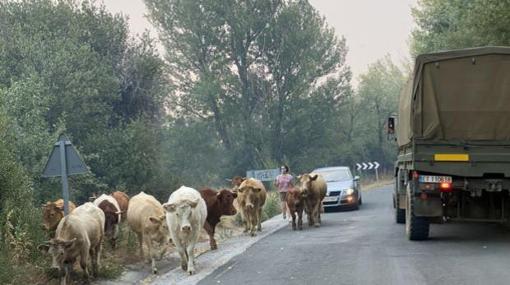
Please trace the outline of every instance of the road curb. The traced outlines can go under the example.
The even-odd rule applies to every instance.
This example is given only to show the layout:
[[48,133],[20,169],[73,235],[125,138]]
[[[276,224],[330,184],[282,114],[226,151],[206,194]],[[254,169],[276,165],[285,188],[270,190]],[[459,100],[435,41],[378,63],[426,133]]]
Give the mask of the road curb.
[[208,276],[221,266],[225,264],[235,257],[244,252],[254,244],[269,235],[289,225],[288,220],[282,220],[281,216],[278,215],[262,223],[263,232],[258,233],[257,237],[250,237],[245,234],[227,240],[219,245],[219,249],[215,251],[209,251],[202,254],[196,258],[196,266],[197,274],[190,276],[179,267],[174,269],[163,275],[158,277],[148,284],[163,285],[173,284],[192,285],[196,284]]

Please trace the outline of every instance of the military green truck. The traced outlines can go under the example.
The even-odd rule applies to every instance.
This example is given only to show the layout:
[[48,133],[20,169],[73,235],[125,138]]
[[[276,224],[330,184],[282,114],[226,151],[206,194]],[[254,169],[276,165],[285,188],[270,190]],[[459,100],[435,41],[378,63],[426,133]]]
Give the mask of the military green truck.
[[395,135],[399,149],[397,161],[395,165],[395,189],[393,197],[396,223],[405,223],[407,237],[411,240],[423,240],[429,237],[429,223],[472,222],[506,223],[510,215],[510,59],[510,47],[483,47],[418,55],[416,59],[413,77],[402,91],[400,96],[398,117],[388,118],[388,132]]

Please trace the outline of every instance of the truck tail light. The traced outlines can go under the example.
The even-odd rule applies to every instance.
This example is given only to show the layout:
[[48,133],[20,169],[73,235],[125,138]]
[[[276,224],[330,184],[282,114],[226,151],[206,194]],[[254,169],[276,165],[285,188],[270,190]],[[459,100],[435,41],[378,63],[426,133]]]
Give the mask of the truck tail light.
[[451,183],[443,182],[444,183],[440,183],[440,187],[439,187],[441,192],[451,192],[452,190],[452,185]]

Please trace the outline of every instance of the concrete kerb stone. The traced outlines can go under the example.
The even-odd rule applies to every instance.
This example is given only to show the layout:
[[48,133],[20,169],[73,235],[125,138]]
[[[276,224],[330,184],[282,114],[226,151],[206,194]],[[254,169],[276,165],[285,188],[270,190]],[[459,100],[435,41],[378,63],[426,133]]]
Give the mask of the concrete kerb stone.
[[286,226],[290,226],[288,220],[283,220],[280,215],[278,215],[262,223],[262,232],[259,232],[257,236],[251,237],[246,234],[229,239],[218,245],[218,250],[212,251],[204,251],[196,259],[196,264],[195,268],[197,272],[195,275],[189,275],[179,267],[174,269],[163,275],[155,278],[152,282],[144,284],[167,285],[171,285],[175,284],[184,285],[189,285],[196,284],[203,279],[212,273],[218,268],[228,262],[237,255],[241,254],[254,244],[260,240]]

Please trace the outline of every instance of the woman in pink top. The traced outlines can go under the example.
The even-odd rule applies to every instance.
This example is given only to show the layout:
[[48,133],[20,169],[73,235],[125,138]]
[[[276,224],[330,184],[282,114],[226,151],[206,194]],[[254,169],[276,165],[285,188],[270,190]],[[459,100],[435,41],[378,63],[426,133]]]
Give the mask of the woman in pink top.
[[289,174],[289,168],[287,165],[283,165],[280,169],[281,174],[277,176],[274,182],[274,184],[277,188],[280,195],[281,206],[283,217],[283,219],[286,219],[286,213],[288,212],[286,204],[286,199],[287,193],[293,186],[292,182],[293,176]]

